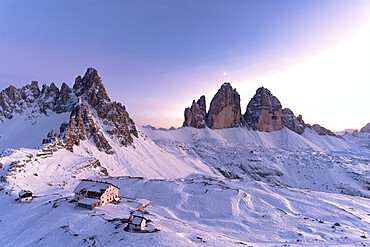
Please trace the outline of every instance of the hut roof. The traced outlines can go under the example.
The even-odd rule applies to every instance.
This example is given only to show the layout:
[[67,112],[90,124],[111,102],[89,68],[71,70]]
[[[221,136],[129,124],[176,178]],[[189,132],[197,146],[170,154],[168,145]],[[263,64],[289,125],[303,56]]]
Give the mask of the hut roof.
[[132,220],[131,224],[139,226],[140,224],[141,226],[142,221],[145,220],[146,220],[146,218],[141,216],[138,216],[134,215]]
[[77,193],[84,189],[87,191],[92,192],[94,192],[100,194],[102,193],[111,185],[119,189],[118,187],[110,183],[101,181],[86,180],[82,180],[77,186],[73,192],[73,193]]

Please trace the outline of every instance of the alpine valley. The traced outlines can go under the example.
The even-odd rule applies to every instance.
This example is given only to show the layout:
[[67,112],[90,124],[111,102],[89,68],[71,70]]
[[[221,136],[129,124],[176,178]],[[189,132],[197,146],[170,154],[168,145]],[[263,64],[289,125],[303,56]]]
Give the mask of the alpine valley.
[[[36,80],[20,88],[10,86],[0,92],[0,246],[260,246],[370,246],[370,123],[360,130],[353,130],[343,133],[335,133],[317,124],[307,124],[301,115],[296,116],[289,108],[283,108],[279,100],[265,87],[258,88],[243,114],[240,104],[240,96],[230,83],[224,83],[212,99],[208,111],[204,95],[192,102],[191,106],[185,109],[183,127],[169,130],[135,126],[125,106],[110,99],[96,69],[88,68],[83,77],[78,76],[72,88],[63,82],[60,89],[54,83],[40,86]],[[76,207],[73,191],[82,179],[106,181],[119,187],[119,197],[124,198],[148,198],[152,204],[141,212],[150,220],[156,231],[148,233],[123,231],[132,206],[124,202],[112,203],[88,210]],[[21,190],[31,190],[35,198],[27,204],[16,200]]]

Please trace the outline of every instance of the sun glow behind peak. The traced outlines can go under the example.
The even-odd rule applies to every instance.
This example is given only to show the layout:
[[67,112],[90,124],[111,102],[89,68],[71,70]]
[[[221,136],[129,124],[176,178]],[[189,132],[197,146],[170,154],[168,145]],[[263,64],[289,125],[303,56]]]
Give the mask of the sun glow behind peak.
[[[368,112],[363,110],[370,107],[369,95],[370,89],[370,20],[369,22],[335,45],[319,53],[306,57],[299,62],[267,76],[261,76],[252,83],[254,85],[261,85],[261,83],[270,89],[281,101],[284,107],[291,108],[296,115],[303,114],[304,120],[310,123],[318,123],[336,131],[350,127],[355,128],[360,128],[370,121]],[[347,104],[355,102],[358,107],[353,109],[348,109]]]

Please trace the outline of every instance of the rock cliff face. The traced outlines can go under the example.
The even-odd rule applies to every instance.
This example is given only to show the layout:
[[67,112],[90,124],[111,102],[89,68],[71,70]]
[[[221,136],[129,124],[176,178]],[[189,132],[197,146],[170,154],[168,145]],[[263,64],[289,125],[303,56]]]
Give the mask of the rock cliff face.
[[124,147],[133,143],[133,136],[138,137],[138,135],[135,124],[122,104],[111,101],[98,74],[96,69],[88,68],[84,77],[78,76],[72,90],[67,84],[63,83],[60,90],[53,82],[48,87],[45,83],[40,91],[37,80],[17,90],[13,85],[0,92],[0,123],[7,119],[11,119],[16,115],[26,115],[27,119],[37,118],[38,114],[50,115],[71,112],[69,123],[63,123],[60,129],[60,134],[53,133],[44,140],[44,143],[48,143],[58,137],[62,138],[71,151],[74,145],[79,145],[81,141],[89,139],[93,140],[98,149],[109,154],[115,153],[105,136],[107,135]]
[[[73,89],[74,94],[78,97],[80,101],[83,101],[83,112],[87,111],[86,107],[90,106],[96,111],[99,118],[103,120],[103,124],[108,128],[107,132],[114,139],[124,146],[129,145],[133,143],[133,136],[138,137],[138,135],[134,121],[130,117],[124,106],[120,103],[112,102],[106,92],[101,79],[98,75],[97,70],[92,68],[89,68],[82,79],[81,76],[77,76]],[[104,143],[108,143],[102,134],[95,134],[96,128],[86,128],[92,133],[84,133],[89,140],[92,137],[98,148],[108,147],[108,149],[103,148],[107,153],[111,153],[111,149]],[[76,128],[72,120],[74,112],[80,112],[80,104],[72,111],[70,123],[67,132],[74,132],[72,128]],[[83,140],[82,133],[72,138],[72,143],[79,143],[78,139]],[[86,119],[82,119],[89,124],[97,125]],[[65,138],[69,138],[67,134]],[[101,143],[105,145],[97,144]]]
[[183,127],[188,127],[188,126],[196,128],[201,129],[206,127],[206,123],[207,117],[206,108],[205,95],[201,96],[199,100],[196,103],[194,99],[192,105],[190,108],[186,108],[184,114],[185,119],[183,125]]
[[283,126],[284,126],[295,132],[299,134],[302,134],[304,131],[306,127],[306,125],[302,118],[302,117],[300,114],[297,118],[294,114],[289,108],[284,108],[282,111],[282,122]]
[[230,128],[239,126],[241,124],[240,119],[241,121],[240,97],[236,90],[231,87],[230,83],[224,83],[218,91],[214,97],[211,102],[210,108],[207,119],[207,124],[209,128],[214,129]]
[[[336,136],[333,132],[317,124],[312,126],[304,122],[300,114],[297,118],[289,108],[282,109],[281,103],[267,88],[261,87],[256,90],[256,93],[247,106],[246,113],[242,116],[240,112],[240,97],[236,90],[231,87],[230,83],[224,83],[212,100],[208,114],[206,112],[205,97],[203,96],[196,102],[193,100],[192,106],[185,109],[185,119],[182,127],[204,128],[207,126],[212,129],[217,129],[230,128],[240,126],[244,126],[254,130],[266,132],[281,130],[284,126],[297,133],[302,134],[306,128],[312,129],[321,135],[325,135]],[[364,131],[370,131],[370,123],[362,129]]]
[[111,146],[105,137],[99,126],[94,119],[90,111],[88,104],[82,100],[72,111],[69,123],[64,136],[66,145],[70,148],[74,145],[80,145],[80,141],[83,141],[87,139],[92,139],[99,150],[107,153],[108,154],[113,154],[114,152]]
[[56,104],[54,107],[54,111],[59,114],[60,113],[66,112],[70,112],[73,108],[74,103],[76,102],[76,98],[72,91],[72,90],[66,83],[62,83],[62,85],[57,98],[56,100]]
[[262,87],[257,89],[256,93],[249,103],[246,112],[244,116],[245,125],[251,128],[251,129],[266,132],[280,130],[283,128],[281,118],[282,111],[282,107],[280,101],[274,96],[271,93],[268,89]]

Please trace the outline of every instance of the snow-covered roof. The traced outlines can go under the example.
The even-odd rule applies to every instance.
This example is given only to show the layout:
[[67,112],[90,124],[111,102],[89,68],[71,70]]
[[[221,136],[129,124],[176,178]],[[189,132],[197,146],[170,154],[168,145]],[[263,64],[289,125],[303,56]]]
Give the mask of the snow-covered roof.
[[136,225],[140,225],[141,223],[145,218],[146,221],[146,218],[141,216],[138,216],[134,215],[133,218],[132,222],[131,223],[131,224]]
[[84,198],[80,200],[77,202],[83,204],[87,205],[90,205],[97,202],[98,200],[99,199],[88,198]]
[[26,195],[26,194],[30,194],[28,195],[32,196],[32,192],[28,190],[23,190],[19,192],[19,197],[22,197]]
[[142,197],[143,198],[137,199],[137,203],[138,202],[142,205],[147,205],[151,203],[151,200],[147,199]]
[[101,193],[105,191],[109,186],[110,185],[114,186],[114,187],[118,188],[118,187],[110,183],[106,182],[89,180],[82,180],[77,186],[74,190],[73,193],[77,193],[84,189],[87,191],[93,191],[91,192]]

